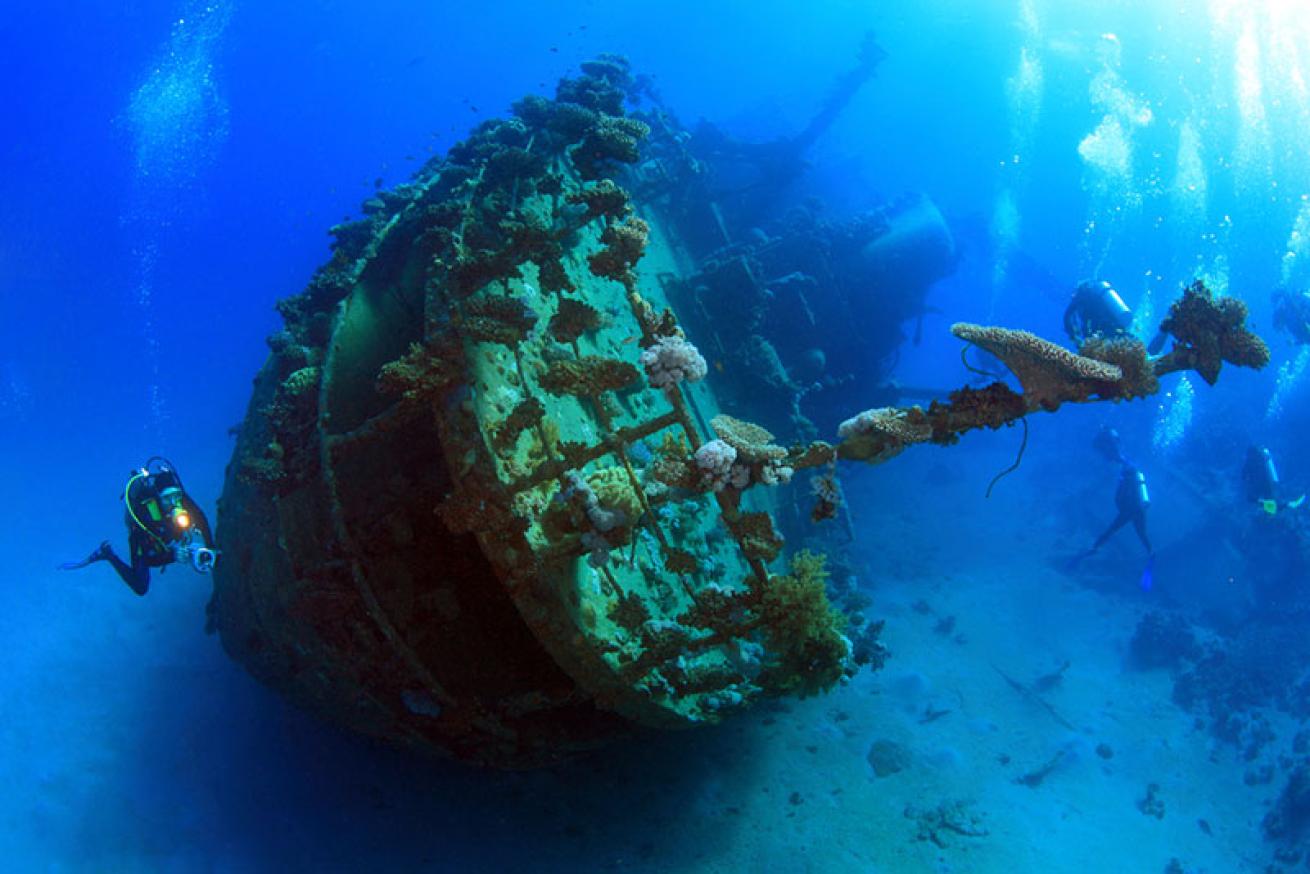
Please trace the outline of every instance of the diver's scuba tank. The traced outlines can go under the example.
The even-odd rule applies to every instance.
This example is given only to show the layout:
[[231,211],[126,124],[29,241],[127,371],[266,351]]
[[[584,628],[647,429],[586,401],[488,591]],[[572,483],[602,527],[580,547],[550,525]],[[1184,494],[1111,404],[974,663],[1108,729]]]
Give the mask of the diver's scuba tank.
[[1122,472],[1119,493],[1121,502],[1126,499],[1130,506],[1139,511],[1144,512],[1150,507],[1150,496],[1144,473],[1138,468],[1125,464]]
[[1271,453],[1266,447],[1259,447],[1258,452],[1262,463],[1269,494],[1274,495],[1279,484],[1279,477],[1277,469]]
[[1256,502],[1267,514],[1275,515],[1279,507],[1278,495],[1280,480],[1276,465],[1268,447],[1252,446],[1248,451],[1243,473],[1247,499]]
[[1134,480],[1136,497],[1139,507],[1144,510],[1150,506],[1150,496],[1145,477],[1143,472],[1139,470],[1134,470],[1132,476]]
[[1131,310],[1111,283],[1105,280],[1086,280],[1078,285],[1077,294],[1094,306],[1095,320],[1105,324],[1089,324],[1087,327],[1093,330],[1103,330],[1107,327],[1112,327],[1125,332],[1131,324],[1133,317]]

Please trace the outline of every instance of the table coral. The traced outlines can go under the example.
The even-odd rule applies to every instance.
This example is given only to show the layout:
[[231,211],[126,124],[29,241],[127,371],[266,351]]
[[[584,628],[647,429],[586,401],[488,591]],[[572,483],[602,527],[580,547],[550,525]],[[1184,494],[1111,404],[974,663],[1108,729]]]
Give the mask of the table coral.
[[951,329],[954,335],[985,350],[1000,359],[1018,379],[1029,408],[1051,410],[1068,401],[1082,401],[1118,383],[1124,373],[1115,365],[1078,355],[1026,331],[956,322]]
[[711,419],[711,427],[721,440],[736,452],[736,467],[732,474],[732,483],[735,488],[742,489],[754,482],[770,486],[789,483],[795,469],[787,463],[787,450],[773,443],[773,434],[758,425],[721,414]]

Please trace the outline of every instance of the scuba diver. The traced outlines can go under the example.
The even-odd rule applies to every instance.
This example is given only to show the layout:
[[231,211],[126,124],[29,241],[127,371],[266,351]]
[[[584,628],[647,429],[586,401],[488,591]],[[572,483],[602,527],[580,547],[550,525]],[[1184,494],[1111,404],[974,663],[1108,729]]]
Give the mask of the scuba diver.
[[1070,570],[1095,553],[1120,529],[1131,523],[1148,556],[1147,564],[1141,576],[1141,587],[1148,591],[1152,585],[1155,553],[1147,531],[1146,514],[1151,503],[1145,477],[1141,470],[1127,459],[1122,451],[1121,438],[1116,429],[1103,427],[1093,442],[1093,447],[1106,458],[1120,464],[1120,474],[1115,496],[1116,516],[1089,549],[1078,555],[1070,562]]
[[151,568],[163,568],[175,562],[189,564],[198,573],[210,573],[218,557],[207,518],[183,487],[180,477],[170,461],[157,456],[150,459],[143,468],[132,471],[122,496],[126,506],[130,563],[126,562],[115,553],[109,541],[104,541],[86,560],[60,565],[61,570],[79,569],[100,561],[108,561],[126,584],[139,596],[144,596],[149,589]]
[[1305,495],[1286,501],[1280,500],[1280,480],[1276,464],[1269,449],[1265,447],[1252,445],[1248,449],[1242,470],[1242,482],[1246,500],[1257,505],[1267,514],[1274,515],[1281,509],[1297,509],[1305,502]]
[[1279,288],[1274,291],[1273,296],[1274,311],[1273,316],[1273,323],[1276,328],[1287,331],[1298,345],[1310,345],[1310,292],[1293,292],[1285,288]]
[[[1067,334],[1076,344],[1081,345],[1094,335],[1112,338],[1129,336],[1134,314],[1112,284],[1105,280],[1084,280],[1077,285],[1064,314],[1064,326]],[[1167,334],[1159,332],[1148,347],[1149,354],[1158,354],[1167,340]]]

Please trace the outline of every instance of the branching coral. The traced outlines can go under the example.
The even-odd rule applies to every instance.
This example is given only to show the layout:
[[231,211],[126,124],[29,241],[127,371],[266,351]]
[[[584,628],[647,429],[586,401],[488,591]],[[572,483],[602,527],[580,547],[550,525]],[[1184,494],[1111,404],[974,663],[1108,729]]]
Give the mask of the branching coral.
[[815,504],[811,512],[811,521],[817,523],[836,517],[843,502],[841,489],[836,479],[835,472],[830,471],[823,474],[813,476],[810,481],[811,493],[815,500]]
[[956,323],[951,329],[956,336],[996,356],[1014,373],[1020,384],[1029,409],[1054,410],[1064,402],[1085,400],[1119,382],[1123,374],[1118,366],[1078,355],[1026,331],[961,323]]
[[246,481],[278,488],[291,486],[312,475],[318,465],[317,443],[314,433],[319,407],[319,392],[322,376],[319,366],[307,366],[294,371],[278,385],[271,403],[262,410],[267,422],[271,438],[263,447],[259,455],[248,453],[241,459],[241,475]]
[[556,96],[557,101],[583,106],[593,111],[616,115],[621,114],[626,93],[634,85],[628,59],[620,55],[604,53],[595,59],[581,64],[582,76],[561,80],[557,87]]
[[570,395],[595,396],[605,391],[623,389],[636,381],[639,375],[636,367],[623,361],[595,356],[585,356],[575,359],[551,362],[540,375],[538,381],[544,390],[555,395]]
[[638,595],[630,592],[621,595],[617,601],[608,608],[608,615],[616,624],[632,633],[637,633],[651,617],[649,609]]
[[640,360],[651,386],[662,389],[672,389],[684,381],[695,382],[704,378],[708,371],[707,363],[695,346],[682,337],[676,335],[662,337],[655,343],[643,350]]
[[1193,369],[1209,384],[1214,385],[1224,362],[1255,369],[1262,369],[1270,361],[1270,353],[1264,341],[1246,328],[1247,308],[1243,301],[1225,296],[1216,299],[1203,281],[1198,280],[1185,290],[1182,298],[1171,306],[1169,313],[1161,325],[1161,330],[1170,333],[1177,342],[1173,350],[1155,364],[1157,375],[1183,369]]
[[950,445],[958,441],[960,434],[970,430],[985,428],[994,430],[1010,424],[1026,415],[1028,410],[1024,397],[1016,393],[1003,383],[997,382],[980,389],[964,387],[951,393],[946,403],[935,401],[931,403],[925,416],[932,429],[932,442],[942,445]]

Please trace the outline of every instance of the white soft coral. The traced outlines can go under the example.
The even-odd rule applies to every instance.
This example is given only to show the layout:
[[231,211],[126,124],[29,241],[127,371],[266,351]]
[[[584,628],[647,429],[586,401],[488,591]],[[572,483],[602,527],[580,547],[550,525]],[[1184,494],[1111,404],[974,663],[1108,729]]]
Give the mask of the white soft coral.
[[669,389],[684,381],[695,382],[704,378],[708,371],[707,363],[696,347],[680,336],[665,336],[641,353],[640,360],[651,385],[656,388]]

